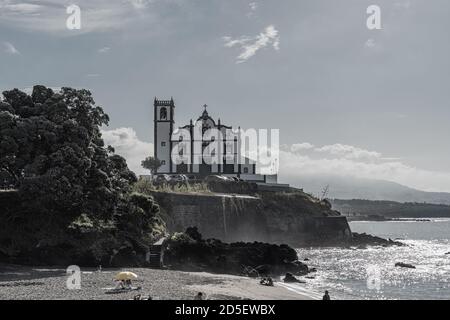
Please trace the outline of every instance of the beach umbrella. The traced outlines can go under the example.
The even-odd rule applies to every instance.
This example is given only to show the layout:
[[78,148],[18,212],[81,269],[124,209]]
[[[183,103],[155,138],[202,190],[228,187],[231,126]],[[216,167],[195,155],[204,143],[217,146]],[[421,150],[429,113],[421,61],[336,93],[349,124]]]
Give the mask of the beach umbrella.
[[115,280],[130,280],[137,279],[138,277],[135,273],[127,271],[126,271],[118,273],[115,277]]

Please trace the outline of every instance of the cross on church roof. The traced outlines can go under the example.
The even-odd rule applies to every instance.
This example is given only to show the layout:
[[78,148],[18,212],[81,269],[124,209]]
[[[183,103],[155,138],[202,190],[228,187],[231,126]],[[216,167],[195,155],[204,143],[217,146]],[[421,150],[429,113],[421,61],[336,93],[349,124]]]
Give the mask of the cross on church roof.
[[204,109],[204,110],[200,118],[203,118],[203,120],[206,120],[209,116],[207,109],[208,105],[206,104],[203,105]]

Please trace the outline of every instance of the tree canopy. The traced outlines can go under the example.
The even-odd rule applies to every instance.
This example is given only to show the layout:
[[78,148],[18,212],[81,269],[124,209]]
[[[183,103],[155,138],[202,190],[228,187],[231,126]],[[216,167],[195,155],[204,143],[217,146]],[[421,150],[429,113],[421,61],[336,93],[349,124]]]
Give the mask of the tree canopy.
[[0,243],[3,239],[8,243],[13,243],[14,231],[31,232],[26,238],[34,245],[58,242],[61,238],[67,240],[64,233],[85,230],[87,226],[91,226],[91,230],[109,230],[114,233],[121,226],[125,225],[122,217],[140,213],[145,221],[134,219],[135,223],[140,223],[138,232],[151,231],[148,227],[149,219],[153,219],[159,209],[147,202],[153,203],[153,199],[139,199],[139,196],[131,196],[131,187],[137,180],[136,175],[128,169],[125,159],[113,153],[113,148],[104,145],[101,135],[100,127],[108,124],[109,118],[102,108],[96,105],[91,93],[87,90],[64,88],[57,92],[43,86],[35,86],[31,95],[16,89],[3,92],[4,99],[0,103],[0,185],[18,190],[20,203],[0,216],[0,222],[15,221],[21,223],[10,223],[10,235],[0,232]]
[[155,158],[156,157],[149,156],[141,162],[142,167],[148,170],[153,174],[155,174],[160,167],[161,167],[162,163],[159,159]]

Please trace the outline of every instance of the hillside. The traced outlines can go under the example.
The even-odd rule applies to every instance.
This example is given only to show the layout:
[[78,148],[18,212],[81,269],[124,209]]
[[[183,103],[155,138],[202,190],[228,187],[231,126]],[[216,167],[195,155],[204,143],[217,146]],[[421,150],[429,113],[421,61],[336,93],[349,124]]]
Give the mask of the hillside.
[[450,206],[425,203],[402,203],[391,201],[381,201],[359,200],[342,200],[336,199],[331,201],[333,209],[340,211],[343,215],[350,216],[383,216],[387,218],[425,218],[450,217]]
[[320,195],[325,186],[329,185],[329,197],[337,199],[356,199],[379,200],[383,200],[399,202],[412,202],[450,205],[450,193],[440,192],[428,192],[415,189],[393,182],[381,180],[363,179],[350,177],[315,175],[303,175],[299,177],[282,177],[282,181],[290,184],[294,186],[303,188],[305,191],[317,196]]

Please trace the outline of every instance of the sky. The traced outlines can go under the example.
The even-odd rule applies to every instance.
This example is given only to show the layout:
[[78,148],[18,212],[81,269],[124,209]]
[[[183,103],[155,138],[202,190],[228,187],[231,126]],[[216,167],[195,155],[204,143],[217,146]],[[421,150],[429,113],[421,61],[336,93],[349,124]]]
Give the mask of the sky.
[[[450,18],[450,2],[446,0],[226,0],[46,0],[38,1],[0,0],[0,89],[27,89],[38,83],[53,87],[69,86],[91,90],[97,103],[111,116],[110,126],[104,129],[104,139],[126,157],[131,168],[141,174],[140,159],[152,153],[153,131],[152,98],[175,99],[177,125],[183,125],[199,116],[207,103],[210,115],[229,125],[251,128],[280,129],[281,157],[280,161],[281,173],[336,174],[392,181],[423,190],[450,192],[449,104],[450,98]],[[381,8],[381,30],[369,30],[366,25],[367,7],[375,4]],[[81,30],[67,30],[67,6],[77,4],[81,10]]]

